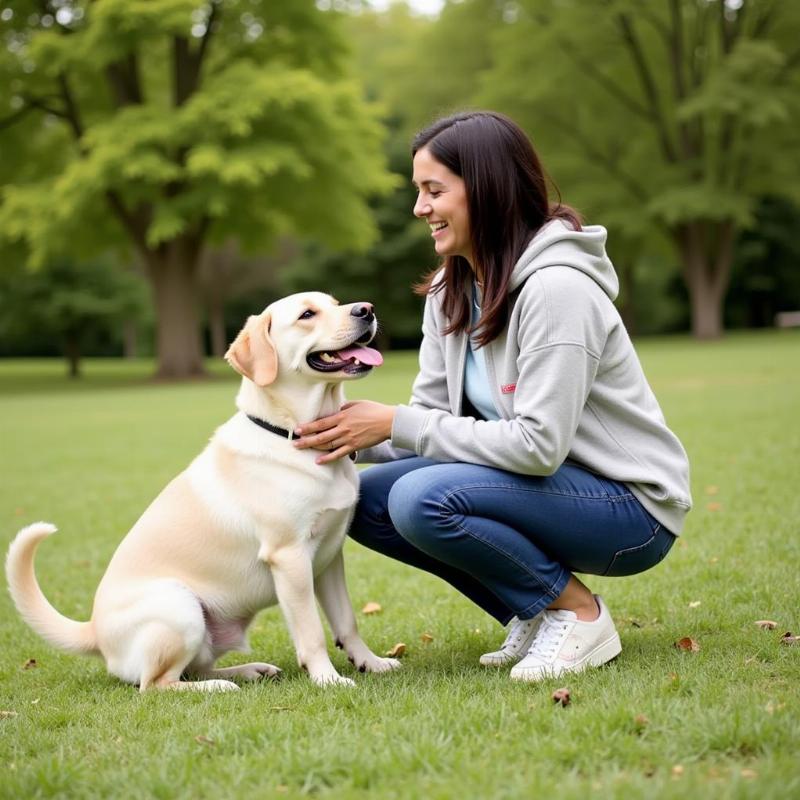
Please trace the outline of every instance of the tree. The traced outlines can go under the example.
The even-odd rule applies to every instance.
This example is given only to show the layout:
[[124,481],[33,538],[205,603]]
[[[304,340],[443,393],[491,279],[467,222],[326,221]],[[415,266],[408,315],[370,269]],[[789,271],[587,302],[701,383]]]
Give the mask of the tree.
[[7,268],[0,272],[0,337],[6,346],[13,345],[17,352],[39,352],[41,348],[56,346],[66,359],[70,377],[77,378],[80,374],[80,361],[87,348],[102,348],[105,352],[119,342],[113,342],[126,323],[144,319],[146,306],[146,291],[142,279],[130,270],[111,267],[104,261],[72,262],[64,260],[50,263],[35,271],[19,268]]
[[481,102],[506,109],[544,142],[558,170],[575,177],[593,209],[636,241],[656,228],[678,253],[690,301],[693,334],[708,339],[722,332],[722,312],[738,231],[753,224],[758,199],[767,194],[797,198],[799,192],[800,54],[796,36],[800,28],[800,4],[772,0],[521,0],[493,40],[494,65],[482,75]]
[[[0,54],[0,134],[15,152],[16,172],[5,168],[0,208],[0,235],[27,243],[33,267],[65,253],[84,255],[127,243],[140,259],[152,290],[157,320],[158,374],[179,378],[203,370],[197,306],[197,270],[204,245],[235,237],[248,249],[267,246],[277,235],[294,230],[336,246],[367,246],[376,231],[368,206],[369,197],[390,187],[381,152],[382,128],[348,71],[347,53],[335,14],[321,12],[308,0],[23,0],[0,10],[4,46]],[[29,139],[19,133],[18,126],[36,134]]]

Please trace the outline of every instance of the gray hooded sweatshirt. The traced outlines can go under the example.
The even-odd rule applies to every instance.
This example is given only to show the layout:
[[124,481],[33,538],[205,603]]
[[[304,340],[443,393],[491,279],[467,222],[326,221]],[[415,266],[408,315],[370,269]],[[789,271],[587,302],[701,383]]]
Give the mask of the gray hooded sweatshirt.
[[475,463],[527,475],[551,475],[567,460],[603,476],[625,483],[646,509],[670,531],[678,536],[691,505],[688,458],[677,437],[669,430],[613,301],[618,294],[618,279],[605,250],[606,230],[599,226],[586,226],[579,232],[557,219],[541,228],[515,266],[509,290],[511,306],[508,324],[502,334],[483,348],[491,392],[500,420],[488,421],[462,415],[467,335],[442,334],[448,322],[441,308],[441,294],[429,294],[425,305],[419,370],[409,404],[397,407],[390,441],[359,453],[358,462],[382,462],[416,454],[444,462]]

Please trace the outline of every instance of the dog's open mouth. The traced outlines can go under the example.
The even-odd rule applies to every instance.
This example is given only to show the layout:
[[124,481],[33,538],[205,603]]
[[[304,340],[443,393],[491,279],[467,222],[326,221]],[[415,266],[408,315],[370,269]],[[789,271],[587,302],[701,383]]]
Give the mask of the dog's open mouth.
[[380,352],[372,348],[357,343],[352,344],[340,350],[318,351],[310,353],[307,357],[307,363],[315,370],[325,372],[343,371],[348,374],[357,374],[368,371],[375,366],[380,366],[383,362],[383,358]]

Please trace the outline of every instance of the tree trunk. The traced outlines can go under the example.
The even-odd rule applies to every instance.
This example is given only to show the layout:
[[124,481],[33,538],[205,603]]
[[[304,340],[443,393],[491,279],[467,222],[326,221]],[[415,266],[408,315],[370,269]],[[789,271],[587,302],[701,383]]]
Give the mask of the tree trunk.
[[71,379],[76,379],[80,377],[80,358],[81,356],[79,338],[75,335],[67,334],[64,343],[64,354],[68,363],[68,374]]
[[177,239],[148,254],[146,266],[155,304],[157,336],[157,378],[182,379],[205,375],[198,314],[196,278],[198,258],[197,248],[192,243],[182,239]]
[[695,221],[679,226],[675,234],[682,258],[684,278],[689,295],[691,314],[691,328],[693,336],[700,339],[713,339],[721,337],[723,330],[723,302],[728,286],[733,255],[733,245],[735,237],[735,228],[731,220],[718,223]]

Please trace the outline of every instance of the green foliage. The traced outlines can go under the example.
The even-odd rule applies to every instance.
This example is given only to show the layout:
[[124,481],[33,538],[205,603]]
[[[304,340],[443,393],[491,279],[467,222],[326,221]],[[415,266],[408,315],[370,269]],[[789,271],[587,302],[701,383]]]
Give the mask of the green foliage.
[[97,352],[120,352],[119,332],[124,323],[141,324],[146,320],[148,300],[144,281],[130,271],[112,266],[106,261],[74,262],[65,260],[48,264],[36,271],[27,271],[20,266],[0,270],[0,348],[7,353],[46,354],[60,351],[77,366],[77,361],[87,348]]
[[[26,4],[0,25],[7,41],[17,42],[13,51],[5,48],[1,59],[8,80],[0,91],[0,108],[31,107],[31,113],[46,110],[48,133],[24,154],[29,165],[41,148],[58,147],[62,161],[55,170],[52,162],[24,177],[6,169],[0,209],[0,235],[27,242],[35,265],[65,253],[121,245],[122,227],[138,248],[152,249],[186,234],[216,242],[235,235],[252,248],[268,245],[277,233],[292,231],[319,237],[333,246],[366,246],[376,234],[367,201],[390,186],[381,151],[382,129],[373,111],[362,101],[360,85],[347,74],[346,51],[336,15],[318,12],[311,3],[292,0],[277,2],[170,0],[107,0],[101,3],[75,2],[66,25],[53,20],[54,4],[47,27],[37,4]],[[66,123],[73,136],[68,144],[57,121]]]

